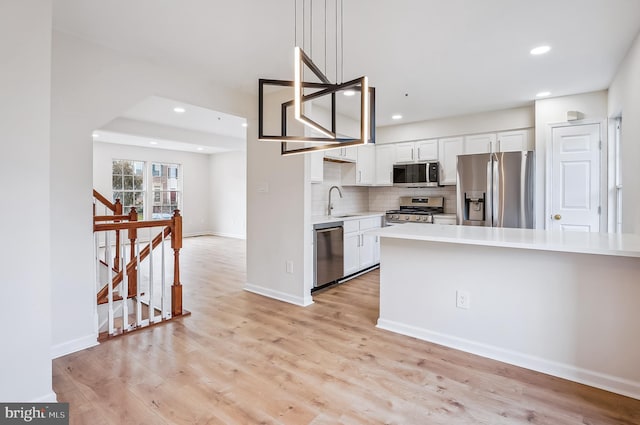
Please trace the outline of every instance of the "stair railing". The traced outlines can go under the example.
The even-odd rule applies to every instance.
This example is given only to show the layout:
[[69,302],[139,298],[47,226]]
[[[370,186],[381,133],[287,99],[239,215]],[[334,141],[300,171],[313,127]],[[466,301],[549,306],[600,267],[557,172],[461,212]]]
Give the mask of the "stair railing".
[[[97,304],[102,305],[106,304],[106,313],[108,325],[108,335],[111,336],[182,315],[182,285],[180,281],[180,262],[179,257],[182,246],[182,217],[179,210],[175,210],[172,218],[164,220],[138,221],[136,208],[132,208],[128,215],[122,215],[122,207],[117,199],[114,204],[94,190],[94,198],[114,214],[95,215],[96,207],[94,201],[94,230],[96,253],[100,252],[101,234],[104,240],[105,262],[96,254],[97,266],[107,270],[106,282],[101,282],[100,273],[96,273],[100,289],[97,295]],[[165,243],[169,235],[174,258],[173,265],[173,281],[169,295],[166,280]],[[154,263],[153,250],[160,245],[160,293],[159,297],[155,293],[154,287],[155,283],[154,272],[158,270]],[[141,265],[146,259],[148,266],[148,294],[142,293]],[[148,242],[140,249],[141,242],[137,232],[143,229],[148,229]],[[136,318],[130,323],[130,299]],[[157,227],[162,229],[153,237],[154,231]],[[126,248],[127,238],[129,245],[128,256]],[[115,232],[115,240],[112,245],[112,237]],[[160,306],[155,307],[159,298]],[[112,256],[112,246],[116,254]]]

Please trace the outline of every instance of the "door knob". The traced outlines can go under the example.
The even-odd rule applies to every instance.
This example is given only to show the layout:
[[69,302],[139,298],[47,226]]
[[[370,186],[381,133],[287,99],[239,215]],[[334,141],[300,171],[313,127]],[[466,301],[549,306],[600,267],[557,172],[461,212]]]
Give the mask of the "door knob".
[[561,215],[559,214],[555,214],[553,217],[554,220],[559,220],[561,219]]

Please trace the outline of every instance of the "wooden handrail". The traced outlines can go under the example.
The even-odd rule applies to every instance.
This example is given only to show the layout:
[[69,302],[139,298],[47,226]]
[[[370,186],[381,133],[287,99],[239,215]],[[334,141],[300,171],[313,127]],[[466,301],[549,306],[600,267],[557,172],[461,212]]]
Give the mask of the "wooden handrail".
[[94,232],[103,231],[137,229],[155,227],[173,226],[173,219],[168,220],[161,220],[139,221],[132,222],[110,223],[99,223],[94,225]]
[[104,221],[114,221],[129,220],[129,215],[109,215],[99,216],[97,215],[93,217],[94,223]]
[[103,204],[109,209],[114,212],[116,211],[116,207],[115,204],[110,201],[105,197],[94,189],[93,190],[93,196],[99,201]]

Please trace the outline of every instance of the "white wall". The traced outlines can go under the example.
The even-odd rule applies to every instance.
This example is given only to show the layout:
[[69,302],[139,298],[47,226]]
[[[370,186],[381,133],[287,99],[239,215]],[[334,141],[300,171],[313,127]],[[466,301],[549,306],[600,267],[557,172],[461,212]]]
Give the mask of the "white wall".
[[[311,212],[310,177],[305,165],[309,160],[303,155],[281,156],[279,142],[261,142],[257,140],[257,119],[249,119],[247,138],[247,284],[244,289],[302,306],[311,303],[308,264],[305,254],[310,246],[311,226],[310,222]],[[293,262],[293,273],[286,273],[286,261]],[[254,116],[257,117],[257,101]]]
[[613,117],[622,114],[622,165],[623,205],[622,211],[623,221],[623,232],[634,233],[640,233],[640,191],[638,187],[640,183],[640,168],[638,164],[640,157],[640,94],[640,34],[639,34],[621,65],[609,89],[608,104],[608,116]]
[[3,54],[0,69],[0,142],[2,146],[2,165],[0,177],[4,184],[0,230],[3,241],[0,258],[0,318],[3,327],[0,354],[0,400],[4,402],[55,401],[55,395],[52,390],[52,374],[50,354],[51,338],[51,297],[49,216],[50,210],[49,190],[50,96],[51,87],[50,76],[52,13],[51,1],[39,0],[0,1],[0,50]]
[[[535,206],[536,211],[535,222],[536,228],[545,228],[546,195],[548,182],[546,178],[548,146],[550,146],[551,124],[567,123],[567,111],[578,111],[584,114],[584,119],[573,123],[579,124],[585,121],[597,121],[601,123],[603,128],[603,152],[606,152],[607,91],[599,91],[589,93],[537,100],[535,104],[535,184],[536,201]],[[603,177],[606,177],[606,161],[604,161],[601,171]],[[606,206],[606,199],[602,198],[603,210]],[[607,196],[603,186],[602,197]]]
[[[637,277],[640,273],[639,258],[583,254],[395,239],[382,237],[381,242],[380,296],[380,327],[472,353],[621,393],[640,399],[640,341],[638,334],[640,287]],[[470,309],[456,308],[456,290],[466,291],[469,295]],[[425,280],[425,270],[429,270],[429,278]]]
[[[112,160],[117,159],[127,159],[147,162],[147,182],[150,182],[150,167],[152,162],[181,164],[182,192],[183,235],[188,236],[205,234],[209,233],[211,214],[209,210],[209,160],[208,155],[188,152],[149,148],[108,143],[93,142],[93,187],[108,198],[112,200]],[[151,210],[150,203],[147,202],[147,211]],[[150,195],[149,185],[146,189]]]
[[213,154],[209,156],[209,205],[210,217],[209,232],[218,235],[246,239],[247,175],[247,151],[235,151],[225,153]]
[[157,66],[137,57],[128,56],[74,37],[54,31],[52,54],[52,106],[51,175],[49,188],[51,193],[52,297],[53,354],[57,356],[84,348],[95,343],[97,323],[93,277],[93,242],[91,213],[93,172],[92,167],[92,131],[105,125],[127,109],[151,95],[156,95],[240,116],[254,114],[255,98],[224,89],[185,70]]
[[499,131],[534,127],[534,110],[532,106],[524,107],[459,116],[383,127],[376,130],[376,143],[380,144],[407,141],[455,136],[479,133],[495,132]]

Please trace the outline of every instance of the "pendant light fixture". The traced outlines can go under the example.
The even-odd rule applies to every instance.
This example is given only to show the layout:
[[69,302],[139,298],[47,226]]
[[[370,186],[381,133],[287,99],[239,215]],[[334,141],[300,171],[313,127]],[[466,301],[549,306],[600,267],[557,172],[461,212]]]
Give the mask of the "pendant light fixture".
[[[259,104],[258,141],[281,141],[281,155],[287,155],[375,143],[375,89],[370,87],[366,76],[343,82],[344,55],[343,42],[343,0],[324,0],[323,12],[319,18],[324,18],[324,38],[314,38],[314,22],[318,22],[318,4],[322,0],[314,0],[294,0],[295,21],[294,30],[294,80],[259,79]],[[328,14],[327,1],[331,2],[335,12],[334,28],[335,33],[334,44],[329,41],[332,33],[328,28]],[[333,83],[328,76],[331,58],[327,55],[330,43],[335,50]],[[319,59],[313,56],[313,47],[321,47],[324,52],[323,66],[318,66]],[[303,33],[299,38],[299,27]],[[341,93],[347,96],[336,96]]]

